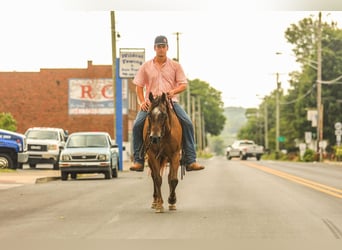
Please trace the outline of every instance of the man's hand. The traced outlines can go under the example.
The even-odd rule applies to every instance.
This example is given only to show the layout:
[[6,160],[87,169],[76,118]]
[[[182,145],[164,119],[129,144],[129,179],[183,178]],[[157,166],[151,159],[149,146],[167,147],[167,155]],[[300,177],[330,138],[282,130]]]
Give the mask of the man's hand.
[[167,93],[167,98],[172,99],[173,98],[175,94],[174,90],[172,90]]
[[140,104],[140,109],[143,111],[148,111],[149,107],[149,103],[145,101]]

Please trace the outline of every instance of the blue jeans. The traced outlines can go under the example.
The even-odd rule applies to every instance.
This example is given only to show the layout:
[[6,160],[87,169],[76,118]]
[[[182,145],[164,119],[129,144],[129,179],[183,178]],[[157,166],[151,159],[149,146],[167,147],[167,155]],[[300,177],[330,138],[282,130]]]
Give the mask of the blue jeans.
[[[182,141],[183,147],[182,162],[187,165],[196,162],[196,152],[195,147],[194,132],[193,125],[191,120],[183,108],[179,104],[175,102],[173,106],[176,113],[180,121],[182,128]],[[144,164],[144,160],[143,156],[140,151],[143,145],[143,130],[144,122],[147,116],[147,111],[139,111],[136,117],[133,127],[133,147],[134,153],[133,155],[135,163],[139,163],[143,165]]]

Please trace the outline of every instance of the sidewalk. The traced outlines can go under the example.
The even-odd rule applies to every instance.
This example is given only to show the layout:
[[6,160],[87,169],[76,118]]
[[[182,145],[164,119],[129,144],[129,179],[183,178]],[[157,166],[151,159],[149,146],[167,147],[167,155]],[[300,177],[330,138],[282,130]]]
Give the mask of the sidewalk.
[[18,170],[9,172],[0,172],[0,184],[31,184],[42,183],[54,180],[60,179],[60,171],[56,170],[33,170],[27,169],[21,170],[23,169]]
[[[60,179],[60,171],[58,170],[42,169],[44,170],[38,169],[28,169],[24,168],[6,172],[0,172],[0,184],[33,184],[44,183],[46,182]],[[124,162],[123,163],[123,170],[121,171],[129,171],[129,168],[132,162],[126,161]]]

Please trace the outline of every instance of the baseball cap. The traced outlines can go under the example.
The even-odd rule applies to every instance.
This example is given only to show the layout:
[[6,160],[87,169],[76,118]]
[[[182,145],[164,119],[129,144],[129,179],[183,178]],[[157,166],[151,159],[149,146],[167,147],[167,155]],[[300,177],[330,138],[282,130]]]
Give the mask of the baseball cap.
[[168,45],[168,41],[166,37],[162,35],[160,35],[161,36],[157,36],[155,39],[154,45],[155,43],[155,45],[164,44]]

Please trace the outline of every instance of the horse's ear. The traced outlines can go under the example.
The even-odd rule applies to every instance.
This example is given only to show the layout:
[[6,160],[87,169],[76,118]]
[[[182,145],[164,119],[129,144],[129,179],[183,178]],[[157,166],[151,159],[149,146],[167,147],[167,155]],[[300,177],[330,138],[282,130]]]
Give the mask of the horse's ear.
[[152,103],[154,99],[153,96],[152,92],[150,92],[149,95],[149,99],[151,103]]
[[163,92],[161,97],[163,98],[161,98],[163,103],[164,102],[167,100],[166,95],[167,94]]

